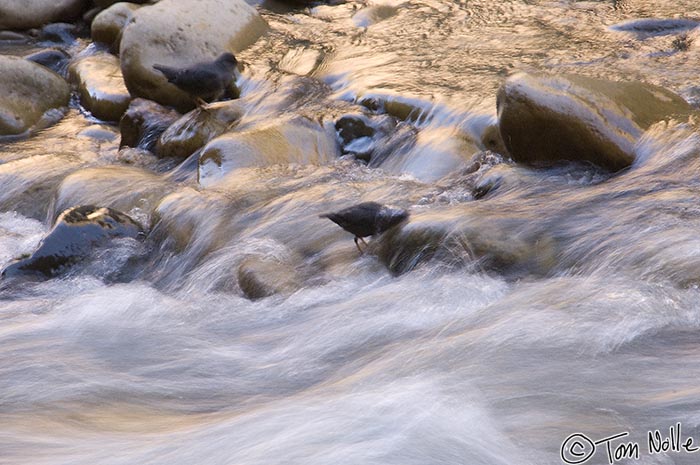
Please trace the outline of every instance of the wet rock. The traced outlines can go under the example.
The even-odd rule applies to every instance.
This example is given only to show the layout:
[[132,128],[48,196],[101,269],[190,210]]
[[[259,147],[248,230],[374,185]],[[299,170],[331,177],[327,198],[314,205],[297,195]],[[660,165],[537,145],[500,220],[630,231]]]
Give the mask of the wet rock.
[[344,145],[348,144],[353,140],[364,137],[372,137],[376,132],[369,122],[369,118],[363,115],[344,115],[336,121],[335,126]]
[[404,121],[419,121],[433,108],[433,104],[428,101],[395,94],[378,92],[366,92],[358,97],[358,103],[363,106],[374,112],[386,113]]
[[141,6],[135,3],[125,2],[119,2],[100,12],[94,19],[91,24],[91,37],[96,42],[101,42],[109,45],[112,50],[118,51],[123,28],[132,20],[134,12]]
[[501,135],[500,130],[497,124],[493,124],[486,127],[481,136],[481,142],[485,150],[489,150],[496,153],[503,154],[507,154],[507,151]]
[[395,130],[396,122],[393,117],[386,115],[377,115],[369,116],[360,113],[343,115],[336,121],[335,126],[342,149],[343,155],[349,155],[369,163],[377,146],[377,141],[382,139]]
[[153,150],[161,134],[174,122],[180,117],[180,114],[173,110],[162,106],[149,100],[137,98],[133,100],[120,120],[119,126],[121,135],[120,147],[126,146],[143,148],[147,150]]
[[19,58],[0,55],[0,135],[12,135],[21,134],[25,132],[38,122],[47,111],[66,106],[69,100],[70,90],[66,81],[57,74],[38,64]]
[[228,131],[236,125],[244,113],[243,106],[236,101],[227,101],[214,103],[207,106],[206,110],[196,109],[180,118],[171,125],[161,134],[156,147],[156,154],[160,157],[170,157],[182,159],[186,158],[214,138]]
[[572,75],[552,76],[518,73],[507,79],[498,94],[498,110],[500,133],[508,151],[515,161],[536,165],[551,165],[566,161],[590,162],[602,167],[615,171],[628,167],[634,160],[634,145],[645,129],[655,122],[674,117],[686,119],[692,112],[691,106],[679,96],[665,89],[640,82],[613,82]]
[[82,12],[88,7],[89,3],[87,0],[54,0],[50,1],[42,0],[23,0],[20,7],[17,0],[0,0],[0,29],[11,29],[24,30],[41,26],[45,24],[60,21],[67,21],[79,17]]
[[154,63],[182,69],[197,62],[214,59],[226,51],[239,52],[254,42],[268,28],[255,9],[241,0],[162,0],[155,5],[143,7],[134,12],[134,20],[123,29],[120,47],[121,65],[126,84],[132,95],[149,98],[166,105],[174,106],[183,111],[192,109],[194,105],[188,95],[173,85],[168,83],[163,75],[153,68]]
[[275,164],[324,164],[339,157],[339,149],[335,136],[315,122],[300,117],[286,121],[277,121],[269,125],[252,128],[244,131],[228,133],[214,139],[205,146],[199,156],[199,170],[198,177],[201,185],[208,186],[220,181],[236,169],[253,166],[267,166]]
[[19,43],[25,43],[30,41],[31,37],[25,34],[13,31],[0,31],[0,42]]
[[[95,4],[99,7],[103,9],[110,7],[115,4],[122,3],[120,0],[93,0]],[[159,0],[135,0],[129,3],[140,4],[151,3],[155,3]]]
[[144,224],[148,224],[151,212],[161,199],[175,188],[166,180],[150,171],[134,167],[113,165],[111,166],[85,168],[74,172],[64,178],[56,190],[55,196],[48,214],[48,218],[55,218],[63,211],[73,205],[81,205],[91,204],[106,205],[120,211],[126,212]]
[[46,49],[26,55],[25,59],[41,65],[65,77],[67,71],[68,63],[70,59],[70,55],[66,52],[60,49]]
[[[536,226],[531,227],[516,217],[510,218],[504,215],[484,213],[489,207],[482,209],[459,206],[413,214],[408,223],[402,227],[391,230],[381,237],[377,249],[380,260],[394,273],[400,274],[410,271],[422,263],[433,260],[457,267],[479,267],[476,269],[495,271],[511,277],[527,275],[546,276],[558,263],[558,248],[556,242]],[[512,231],[519,231],[516,236]]]
[[77,86],[81,104],[97,118],[107,121],[119,121],[129,105],[131,97],[123,82],[118,59],[110,54],[103,53],[83,58],[71,64],[69,71],[72,82]]
[[65,44],[69,44],[75,41],[78,33],[78,29],[75,25],[66,23],[51,23],[53,24],[48,24],[41,29],[39,36],[40,40],[55,42]]
[[118,211],[109,208],[90,206],[77,206],[64,211],[58,218],[53,228],[42,241],[37,250],[28,257],[19,260],[6,267],[1,274],[4,278],[24,275],[49,278],[65,272],[69,267],[88,257],[96,247],[104,246],[110,239],[119,238],[140,238],[144,236],[143,228],[128,216]]
[[237,275],[238,285],[245,296],[251,300],[255,300],[278,294],[291,294],[302,286],[295,267],[289,261],[279,257],[269,256],[251,256],[246,258],[238,265]]

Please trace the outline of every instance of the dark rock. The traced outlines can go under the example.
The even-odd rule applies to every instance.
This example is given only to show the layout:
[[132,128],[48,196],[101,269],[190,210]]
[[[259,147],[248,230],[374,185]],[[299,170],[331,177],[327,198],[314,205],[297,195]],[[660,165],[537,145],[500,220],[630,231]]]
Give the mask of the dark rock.
[[43,27],[40,32],[39,37],[40,40],[69,44],[76,40],[77,28],[75,25],[66,23],[51,23]]
[[344,115],[336,121],[335,126],[342,141],[345,145],[350,143],[353,140],[363,137],[371,137],[375,134],[375,130],[371,126],[368,118],[362,115]]
[[71,57],[68,53],[60,49],[46,49],[24,56],[25,59],[41,65],[63,76],[67,74],[68,63]]
[[31,41],[31,37],[25,34],[13,31],[0,31],[0,42],[24,43]]
[[156,143],[161,134],[174,122],[180,117],[179,113],[149,100],[137,98],[132,101],[127,110],[122,117],[119,124],[121,135],[120,147],[127,146],[137,148],[142,148],[153,151]]
[[85,259],[92,253],[94,249],[106,245],[110,239],[121,238],[144,238],[143,228],[128,216],[118,211],[106,207],[84,206],[69,208],[59,216],[53,228],[42,241],[37,250],[28,257],[19,260],[7,266],[2,273],[2,277],[27,276],[50,278],[56,276],[64,272],[73,265]]

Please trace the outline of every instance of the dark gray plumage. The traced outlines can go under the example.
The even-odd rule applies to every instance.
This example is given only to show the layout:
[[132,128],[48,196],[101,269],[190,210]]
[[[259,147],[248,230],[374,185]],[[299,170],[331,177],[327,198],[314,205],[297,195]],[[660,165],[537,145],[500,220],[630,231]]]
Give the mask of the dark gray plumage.
[[401,209],[391,208],[375,202],[365,202],[336,212],[320,215],[321,218],[328,218],[345,230],[355,235],[354,242],[362,254],[362,250],[359,245],[358,240],[366,244],[363,238],[377,234],[380,234],[394,226],[398,225],[409,217],[408,211]]
[[209,62],[201,62],[185,68],[175,68],[157,64],[152,67],[161,72],[167,79],[171,83],[192,97],[200,106],[209,101],[214,101],[222,97],[234,80],[234,74],[237,64],[234,54],[226,52],[219,56],[216,60]]

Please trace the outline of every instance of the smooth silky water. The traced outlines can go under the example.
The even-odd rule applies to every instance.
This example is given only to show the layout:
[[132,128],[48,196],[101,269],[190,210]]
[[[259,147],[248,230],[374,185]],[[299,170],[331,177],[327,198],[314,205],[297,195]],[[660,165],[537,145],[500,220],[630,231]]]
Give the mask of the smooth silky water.
[[[328,122],[364,96],[398,95],[422,110],[378,142],[383,162],[365,167],[344,159],[315,166],[275,166],[243,169],[233,180],[203,190],[184,167],[176,176],[147,156],[126,159],[118,153],[118,131],[73,107],[59,123],[26,140],[4,141],[0,147],[0,258],[3,263],[34,249],[58,213],[78,199],[97,199],[155,227],[147,244],[123,242],[58,280],[0,285],[0,464],[485,464],[557,464],[563,439],[578,431],[595,440],[626,431],[641,446],[638,464],[695,464],[700,453],[647,454],[647,432],[682,423],[683,435],[700,438],[700,133],[675,121],[652,127],[637,144],[635,166],[615,177],[587,165],[536,170],[493,159],[474,174],[446,173],[440,161],[460,148],[455,135],[476,131],[495,117],[495,92],[508,74],[518,69],[570,72],[612,79],[639,79],[671,89],[695,104],[700,98],[700,34],[675,27],[624,28],[624,21],[642,18],[699,18],[700,7],[695,0],[560,1],[473,1],[422,0],[365,5],[358,2],[293,10],[276,4],[260,9],[272,30],[238,58],[244,64],[242,85],[248,123],[293,113]],[[489,247],[531,257],[512,267],[475,260],[468,236],[439,255],[391,274],[373,252],[359,256],[350,236],[317,215],[364,199],[409,207],[416,223],[433,223],[489,236]],[[241,296],[234,269],[251,254],[296,261],[301,286],[295,292],[252,301]],[[472,188],[480,183],[499,186],[484,199],[474,200]],[[678,50],[673,41],[687,32],[691,49]],[[608,463],[603,445],[589,463]],[[116,271],[136,255],[127,276]],[[27,49],[6,46],[2,53],[23,54]]]

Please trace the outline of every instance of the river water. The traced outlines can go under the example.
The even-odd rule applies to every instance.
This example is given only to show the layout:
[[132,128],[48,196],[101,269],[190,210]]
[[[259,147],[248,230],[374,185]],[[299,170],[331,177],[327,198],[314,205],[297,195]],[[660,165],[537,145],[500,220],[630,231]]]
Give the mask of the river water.
[[[301,114],[328,123],[366,96],[398,96],[422,110],[374,142],[383,159],[367,167],[344,158],[317,166],[281,165],[244,169],[230,182],[203,189],[185,167],[173,173],[147,155],[120,156],[118,130],[89,116],[75,104],[59,123],[28,139],[0,145],[0,259],[4,263],[35,248],[60,210],[81,202],[116,207],[154,229],[147,243],[123,241],[60,279],[0,286],[0,464],[35,464],[558,464],[562,442],[577,431],[594,441],[628,431],[620,442],[639,442],[639,458],[619,463],[694,464],[700,455],[683,452],[648,454],[647,433],[682,423],[682,435],[700,443],[700,135],[685,125],[672,122],[652,127],[638,143],[633,168],[614,176],[586,165],[533,170],[490,155],[477,172],[467,175],[438,161],[455,155],[455,134],[475,131],[494,120],[496,90],[514,70],[550,70],[614,79],[638,79],[669,88],[696,105],[700,100],[700,35],[677,22],[629,28],[630,19],[700,19],[697,0],[543,1],[514,0],[401,0],[387,3],[349,3],[293,9],[275,3],[258,6],[272,31],[241,54],[243,102],[250,123]],[[418,255],[408,264],[378,259],[402,245],[382,237],[360,256],[349,235],[317,214],[370,199],[411,209],[408,229],[448,231],[437,253]],[[294,264],[296,290],[253,301],[244,298],[236,282],[236,265],[249,256],[273,256]],[[475,200],[474,186],[497,185],[484,199]],[[608,463],[603,443],[587,463]],[[72,44],[72,53],[92,53],[87,40]],[[2,53],[23,54],[25,48],[7,46]]]

